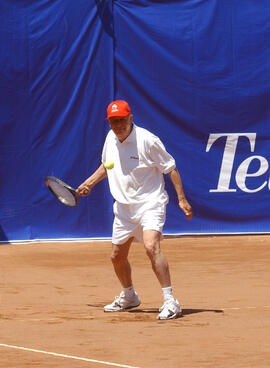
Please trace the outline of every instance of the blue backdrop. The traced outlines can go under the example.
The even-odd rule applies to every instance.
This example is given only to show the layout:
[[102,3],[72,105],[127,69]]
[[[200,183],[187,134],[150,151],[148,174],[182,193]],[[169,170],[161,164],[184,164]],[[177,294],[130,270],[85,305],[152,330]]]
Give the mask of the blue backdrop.
[[178,208],[172,184],[165,178],[170,198],[165,234],[269,232],[270,213],[268,203],[269,192],[270,54],[270,0],[152,0],[76,0],[40,0],[30,1],[2,0],[0,4],[0,92],[1,130],[0,153],[1,186],[0,197],[0,240],[15,240],[111,237],[112,201],[106,180],[98,184],[87,199],[81,199],[78,207],[74,209],[66,207],[57,202],[44,185],[46,175],[54,175],[76,187],[99,166],[102,147],[108,128],[105,118],[106,106],[112,99],[121,98],[128,100],[134,113],[135,122],[157,134],[175,159],[182,178],[186,194],[194,209],[194,218],[189,223]]

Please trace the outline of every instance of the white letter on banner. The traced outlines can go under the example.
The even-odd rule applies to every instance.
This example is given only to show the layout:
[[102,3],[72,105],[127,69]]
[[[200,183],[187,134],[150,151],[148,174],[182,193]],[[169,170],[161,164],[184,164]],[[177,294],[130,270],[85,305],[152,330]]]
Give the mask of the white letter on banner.
[[[267,171],[269,166],[268,162],[264,157],[260,156],[251,156],[242,162],[237,170],[236,175],[236,182],[240,189],[248,193],[254,193],[259,191],[264,188],[267,184],[266,180],[260,187],[256,189],[252,189],[252,190],[247,188],[245,182],[246,177],[256,177],[262,175]],[[260,162],[260,167],[257,172],[248,174],[248,169],[251,162],[251,161],[257,158]]]
[[248,138],[250,143],[251,152],[254,152],[256,136],[256,133],[214,133],[209,135],[209,137],[207,145],[206,152],[208,152],[215,141],[221,137],[227,137],[221,166],[219,179],[217,189],[210,189],[209,192],[235,192],[237,189],[230,189],[229,187],[231,176],[234,160],[236,149],[238,142],[239,136],[244,136]]

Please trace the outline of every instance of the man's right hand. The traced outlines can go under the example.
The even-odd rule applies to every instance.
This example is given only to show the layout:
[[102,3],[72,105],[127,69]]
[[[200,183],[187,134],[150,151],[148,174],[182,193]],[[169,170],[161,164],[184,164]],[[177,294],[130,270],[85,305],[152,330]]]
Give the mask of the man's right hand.
[[83,197],[84,197],[90,194],[91,190],[91,188],[86,183],[82,183],[77,189],[77,194]]

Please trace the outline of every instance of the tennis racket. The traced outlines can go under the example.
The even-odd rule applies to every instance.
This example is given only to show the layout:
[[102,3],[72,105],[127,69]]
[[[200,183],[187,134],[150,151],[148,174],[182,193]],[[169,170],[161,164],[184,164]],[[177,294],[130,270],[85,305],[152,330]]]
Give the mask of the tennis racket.
[[[67,184],[61,180],[53,176],[49,176],[45,179],[45,183],[48,188],[60,202],[67,206],[74,207],[76,207],[78,204],[77,190]],[[84,193],[87,194],[90,192],[85,189]]]

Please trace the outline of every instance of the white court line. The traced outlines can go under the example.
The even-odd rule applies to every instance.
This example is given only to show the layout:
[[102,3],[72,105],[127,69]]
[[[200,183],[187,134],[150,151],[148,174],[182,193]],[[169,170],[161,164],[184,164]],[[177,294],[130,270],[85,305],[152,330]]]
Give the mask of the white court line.
[[4,344],[0,344],[0,347],[4,347],[14,349],[27,351],[32,352],[60,357],[71,359],[84,361],[93,363],[97,363],[105,365],[116,366],[114,367],[131,368],[140,368],[138,367],[137,367],[108,362],[91,359],[74,356],[45,351],[22,347],[11,345]]
[[261,306],[263,307],[257,306],[258,307],[254,306],[248,306],[244,307],[233,307],[223,308],[220,310],[236,310],[251,309],[266,308],[270,308],[270,306]]

